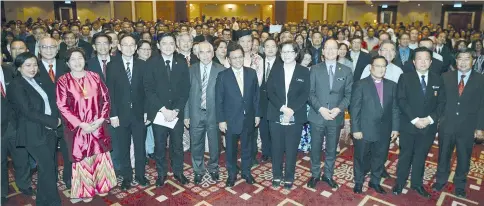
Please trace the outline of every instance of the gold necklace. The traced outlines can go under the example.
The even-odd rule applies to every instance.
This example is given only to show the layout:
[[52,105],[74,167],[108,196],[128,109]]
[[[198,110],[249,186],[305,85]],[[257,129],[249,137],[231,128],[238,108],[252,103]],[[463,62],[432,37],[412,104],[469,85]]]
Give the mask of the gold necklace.
[[[85,81],[84,81],[82,86],[77,79],[77,77],[76,79],[73,75],[74,79],[74,81],[75,81],[82,91],[82,96],[83,94],[84,99],[88,99],[88,94],[87,89],[85,85]],[[81,78],[83,77],[79,78],[79,79],[83,79]]]

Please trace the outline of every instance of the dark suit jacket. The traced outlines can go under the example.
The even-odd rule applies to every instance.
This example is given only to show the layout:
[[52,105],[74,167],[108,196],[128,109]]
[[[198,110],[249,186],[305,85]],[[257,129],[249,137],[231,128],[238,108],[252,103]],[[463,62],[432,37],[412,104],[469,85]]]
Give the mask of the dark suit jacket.
[[359,56],[357,61],[356,66],[354,70],[353,78],[353,82],[356,82],[360,80],[361,78],[362,73],[367,65],[371,63],[371,57],[368,53],[361,51],[360,50]]
[[[7,128],[9,123],[13,123],[13,126],[16,126],[16,117],[15,113],[13,109],[13,106],[10,101],[7,100],[7,97],[3,97],[3,95],[0,95],[1,101],[1,134],[4,134]],[[2,69],[4,77],[4,82],[5,86],[4,90],[6,94],[7,94],[11,93],[9,84],[14,80],[14,75],[12,71],[8,68],[7,68],[2,65]]]
[[452,71],[444,74],[443,79],[445,87],[446,97],[446,103],[441,120],[439,129],[439,133],[446,134],[457,134],[473,136],[474,130],[484,130],[484,93],[482,92],[484,87],[484,76],[474,71],[472,71],[463,91],[462,96],[458,95],[458,71]]
[[455,62],[454,56],[452,50],[446,45],[444,45],[440,54],[443,58],[443,68],[445,71],[449,71],[451,66],[453,62]]
[[354,84],[351,97],[350,109],[351,117],[351,129],[353,133],[362,131],[364,140],[372,142],[383,140],[383,138],[390,138],[392,131],[399,131],[399,113],[397,98],[397,84],[392,81],[383,78],[383,107],[381,104],[373,78],[370,75]]
[[[93,48],[91,44],[83,40],[79,39],[78,46],[84,50],[86,57],[86,59],[90,59],[93,55]],[[60,45],[59,51],[58,54],[58,58],[63,60],[66,58],[67,46],[63,41]]]
[[172,69],[169,78],[163,57],[160,54],[160,56],[148,59],[146,69],[145,67],[144,86],[147,100],[149,105],[147,111],[149,120],[153,121],[158,111],[164,107],[171,110],[178,109],[180,111],[177,117],[180,118],[184,118],[184,108],[188,99],[190,87],[188,66],[184,58],[180,59],[177,55],[173,55]]
[[36,81],[42,88],[47,95],[49,100],[49,104],[52,112],[51,116],[44,114],[45,105],[43,100],[39,93],[22,77],[17,77],[10,84],[9,91],[7,97],[14,106],[18,116],[17,137],[17,146],[38,146],[47,142],[47,138],[55,138],[45,135],[48,130],[46,127],[50,128],[57,129],[59,114],[56,103],[56,100],[54,91],[55,89],[53,84],[44,84],[36,77]]
[[102,71],[102,67],[99,61],[99,59],[97,55],[87,61],[87,68],[85,69],[92,71],[96,73],[100,76],[102,81],[105,82],[106,78]]
[[393,65],[394,64],[399,67],[400,67],[403,71],[406,66],[407,68],[409,64],[412,64],[413,66],[413,59],[415,54],[414,50],[410,49],[409,54],[408,60],[404,63],[402,63],[402,60],[401,55],[399,51],[399,48],[396,48],[396,53],[395,57],[393,61]]
[[[401,112],[400,119],[400,130],[409,133],[423,133],[433,135],[437,132],[437,125],[443,109],[445,105],[445,100],[446,92],[444,89],[444,83],[440,75],[428,71],[428,78],[425,96],[422,91],[420,82],[421,78],[415,70],[414,72],[404,73],[401,75],[398,83],[398,104]],[[430,116],[434,122],[433,124],[428,126],[422,130],[413,125],[411,121],[418,117],[423,118],[428,116]]]
[[[199,63],[200,61],[196,55],[192,53],[190,53],[190,65],[192,65],[196,63]],[[186,59],[184,55],[180,53],[176,52],[175,54],[179,57],[177,58],[184,59],[185,59],[186,62]]]
[[309,69],[298,64],[297,63],[288,89],[287,98],[287,103],[286,100],[285,75],[285,71],[282,64],[275,64],[276,67],[273,66],[271,70],[270,75],[267,81],[267,93],[269,101],[267,115],[267,119],[273,122],[280,122],[280,115],[283,114],[279,109],[284,105],[286,105],[294,111],[294,122],[301,125],[307,122],[307,107],[306,107],[309,96],[310,84]]
[[[41,59],[38,61],[39,71],[35,77],[42,83],[50,85],[51,87],[54,91],[55,93],[55,83],[52,82],[49,76],[48,71],[45,67]],[[70,70],[64,60],[56,59],[55,78],[55,82],[57,82],[58,78],[66,73],[70,72]],[[55,95],[53,98],[55,99]]]
[[131,122],[131,120],[144,121],[145,105],[145,95],[143,81],[144,71],[146,67],[144,61],[133,57],[132,67],[132,80],[130,84],[122,58],[117,58],[110,61],[107,66],[106,80],[106,84],[108,88],[111,101],[111,112],[110,117],[118,117],[120,121],[120,126],[128,126]]
[[[316,47],[310,46],[309,49],[311,55],[312,61],[311,60],[311,65],[315,65],[322,62],[321,55],[322,57],[322,49],[324,44],[323,43],[319,49],[314,48]],[[316,57],[317,58],[317,64],[316,62]]]
[[[429,71],[439,75],[441,75],[447,71],[445,67],[444,69],[443,62],[437,59],[433,58],[432,59],[432,63],[431,63]],[[409,60],[412,61],[412,63],[410,64],[405,64],[404,67],[401,67],[404,73],[411,73],[416,71],[415,68],[414,64],[413,64],[413,60]]]
[[245,126],[250,134],[255,128],[255,117],[260,117],[259,108],[259,88],[257,76],[255,70],[247,67],[243,67],[244,94],[243,97],[236,80],[234,72],[232,68],[220,72],[216,81],[216,106],[217,122],[227,122],[227,133],[234,134],[240,134]]
[[[266,58],[263,58],[263,75],[262,82],[260,88],[260,94],[259,105],[260,113],[261,117],[265,117],[267,115],[268,99],[267,93],[266,76],[266,66],[267,68]],[[282,67],[283,63],[283,62],[279,56],[277,56],[275,60],[273,65],[271,65],[271,71],[272,73],[272,69],[278,67]]]

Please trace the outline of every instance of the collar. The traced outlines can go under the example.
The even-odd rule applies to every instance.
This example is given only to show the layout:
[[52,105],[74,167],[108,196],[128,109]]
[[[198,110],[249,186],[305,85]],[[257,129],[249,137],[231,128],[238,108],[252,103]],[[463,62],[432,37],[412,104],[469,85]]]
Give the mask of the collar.
[[418,70],[417,73],[420,78],[423,74],[425,77],[428,77],[429,70],[428,70],[424,73],[420,73]]
[[133,65],[133,59],[134,61],[133,56],[132,56],[127,60],[124,59],[126,58],[121,57],[124,65],[126,65],[127,62],[131,62],[130,63],[131,68]]
[[210,63],[206,65],[202,63],[201,61],[200,64],[200,68],[202,69],[206,66],[206,67],[209,72],[212,66],[213,62],[211,61]]
[[162,53],[162,57],[165,62],[168,60],[171,62],[169,63],[173,63],[173,55],[169,56],[163,55]]

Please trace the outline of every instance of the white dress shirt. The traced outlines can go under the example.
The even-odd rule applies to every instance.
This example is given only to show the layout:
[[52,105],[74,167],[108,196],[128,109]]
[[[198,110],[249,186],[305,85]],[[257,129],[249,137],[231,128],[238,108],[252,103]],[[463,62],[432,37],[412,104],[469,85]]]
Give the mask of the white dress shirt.
[[126,72],[127,66],[128,61],[130,64],[129,63],[129,68],[132,76],[133,72],[133,56],[131,56],[130,59],[126,60],[125,59],[123,56],[122,59],[125,70]]
[[[99,63],[101,67],[102,70],[103,67],[103,62],[100,56],[97,56],[98,58]],[[110,55],[107,55],[106,64],[107,65],[110,61]]]
[[[418,77],[419,75],[418,79],[419,77],[419,82],[420,82],[422,78],[421,79],[422,74],[424,76],[424,80],[427,86],[428,84],[428,69],[425,73],[421,73],[417,71]],[[418,117],[412,120],[411,119],[411,123],[415,125],[420,118]],[[429,116],[425,117],[422,118],[428,118],[430,122],[430,125],[434,123],[433,119]],[[426,91],[429,92],[431,91]]]
[[[266,77],[263,77],[267,79],[269,75],[271,73],[267,71],[270,69],[272,69],[273,66],[277,57],[274,57],[271,61],[270,59],[266,57],[265,60],[265,73]],[[270,68],[267,68],[267,63],[269,63]]]
[[[42,59],[42,63],[43,63],[45,70],[46,68],[47,73],[49,73],[50,67],[49,68],[49,63],[48,63]],[[52,64],[53,65],[52,69],[55,76],[56,73],[56,60],[54,60]]]
[[44,102],[44,114],[49,115],[53,114],[52,113],[51,107],[49,102],[48,97],[46,93],[43,89],[33,78],[29,79],[23,77],[38,93],[42,98]]
[[[401,68],[397,66],[392,63],[388,63],[386,71],[384,79],[385,78],[392,81],[396,83],[398,83],[399,78],[400,76],[403,72]],[[370,74],[370,70],[371,64],[368,64],[364,69],[361,76],[361,79],[363,79],[369,76]]]
[[356,52],[354,51],[350,51],[350,55],[352,60],[353,66],[353,73],[354,71],[354,70],[356,67],[357,62],[361,51]]
[[210,75],[211,69],[213,62],[208,63],[210,64],[204,65],[201,61],[200,64],[200,76],[202,84],[203,82],[203,76],[206,69],[207,75],[207,79]]
[[438,60],[443,61],[443,56],[439,54],[436,52],[432,52],[432,57]]
[[288,101],[288,97],[287,96],[290,85],[295,69],[295,66],[297,65],[284,65],[284,69],[285,85],[285,105],[287,106]]
[[169,65],[170,63],[170,69],[172,70],[173,69],[172,64],[173,66],[173,55],[169,56],[166,56],[162,54],[163,59],[165,62],[164,63],[166,66],[166,61],[169,60],[170,61]]

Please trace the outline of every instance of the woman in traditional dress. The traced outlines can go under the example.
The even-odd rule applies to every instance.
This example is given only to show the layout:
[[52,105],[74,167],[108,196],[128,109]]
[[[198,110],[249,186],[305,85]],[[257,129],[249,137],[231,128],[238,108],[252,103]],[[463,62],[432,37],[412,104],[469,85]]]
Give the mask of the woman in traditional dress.
[[95,195],[103,196],[107,195],[110,190],[117,185],[117,182],[110,154],[111,146],[111,139],[108,133],[106,120],[108,119],[110,111],[110,101],[107,88],[97,73],[85,70],[85,54],[83,50],[79,48],[72,48],[67,51],[66,57],[66,61],[71,71],[62,76],[58,79],[56,90],[57,96],[57,105],[65,123],[64,138],[67,144],[72,163],[72,185],[70,197],[74,199],[81,199],[85,202],[90,202]]

